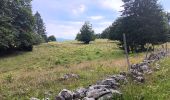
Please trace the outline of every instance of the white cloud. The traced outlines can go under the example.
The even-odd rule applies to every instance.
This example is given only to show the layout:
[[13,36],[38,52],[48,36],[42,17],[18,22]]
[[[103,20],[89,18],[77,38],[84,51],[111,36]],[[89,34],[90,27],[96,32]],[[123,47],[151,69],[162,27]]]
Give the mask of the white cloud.
[[[103,12],[104,11],[100,9],[105,9],[110,11],[112,14],[112,10],[111,12],[110,9],[114,10],[119,8],[120,7],[115,4],[117,4],[117,0],[73,0],[74,1],[66,0],[33,0],[33,7],[34,13],[37,9],[39,11],[45,23],[48,35],[55,35],[57,38],[74,39],[76,35],[80,30],[80,29],[84,23],[84,21],[88,20],[92,21],[90,22],[93,26],[93,28],[96,33],[100,33],[107,27],[111,24],[112,20],[109,23],[110,17],[109,19],[110,15],[105,14],[104,16]],[[110,4],[114,3],[114,5],[112,6],[117,6],[115,7],[110,7],[113,5]],[[119,2],[118,5],[120,5]],[[116,2],[111,2],[114,1]]]
[[120,11],[124,8],[121,7],[123,4],[122,0],[100,0],[100,4],[103,5],[101,6],[107,9],[116,10],[116,11]]
[[76,15],[80,14],[85,12],[86,8],[87,7],[83,4],[82,4],[77,7],[79,8],[75,8],[76,6],[72,9],[72,13]]
[[87,17],[90,18],[92,20],[100,20],[104,18],[104,16],[89,16],[91,17]]
[[93,27],[93,28],[95,32],[96,33],[100,33],[105,29],[113,23],[110,21],[103,21],[101,22],[95,23],[93,24],[98,25]]
[[[49,20],[46,25],[48,30],[47,31],[48,35],[54,35],[58,38],[70,39],[74,39],[84,23],[85,22],[77,21],[63,21]],[[102,21],[100,22],[93,22],[92,25],[93,23],[93,28],[95,32],[96,33],[100,33],[106,28],[110,25],[111,25],[112,22],[106,21]]]
[[48,23],[46,25],[48,30],[47,31],[48,35],[54,35],[58,38],[70,39],[74,39],[76,35],[79,31],[81,27],[84,22],[77,22],[79,21],[75,22],[74,21],[64,22],[57,21],[53,20],[55,21],[48,21]]

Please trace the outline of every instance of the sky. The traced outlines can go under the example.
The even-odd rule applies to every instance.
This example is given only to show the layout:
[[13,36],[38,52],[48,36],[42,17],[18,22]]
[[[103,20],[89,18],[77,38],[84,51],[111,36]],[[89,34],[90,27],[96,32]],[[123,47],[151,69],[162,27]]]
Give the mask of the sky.
[[[85,21],[90,21],[95,32],[96,33],[100,33],[113,22],[114,22],[115,19],[121,15],[120,11],[124,8],[121,7],[123,4],[121,0],[33,0],[32,4],[33,12],[34,14],[37,10],[40,13],[43,20],[45,24],[47,33],[48,36],[53,35],[57,38],[70,39],[75,39],[76,35],[80,30]],[[159,0],[159,3],[162,5],[165,10],[170,12],[170,0]]]

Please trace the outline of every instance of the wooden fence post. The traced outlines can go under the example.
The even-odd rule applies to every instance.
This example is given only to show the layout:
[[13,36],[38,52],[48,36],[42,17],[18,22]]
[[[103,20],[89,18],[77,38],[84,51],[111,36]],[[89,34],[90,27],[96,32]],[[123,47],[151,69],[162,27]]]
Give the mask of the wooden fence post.
[[168,53],[168,43],[166,41],[166,56]]
[[128,53],[127,49],[126,36],[124,33],[123,36],[124,46],[126,58],[128,66],[128,70],[130,70],[130,65]]
[[145,59],[146,60],[148,56],[149,50],[149,44],[147,44],[147,49]]

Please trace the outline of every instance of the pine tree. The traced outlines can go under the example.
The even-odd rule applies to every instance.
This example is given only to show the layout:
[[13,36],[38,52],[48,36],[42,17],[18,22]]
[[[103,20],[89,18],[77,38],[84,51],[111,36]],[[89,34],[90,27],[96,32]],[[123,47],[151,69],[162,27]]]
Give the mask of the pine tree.
[[44,41],[48,42],[47,41],[46,28],[44,24],[43,19],[42,19],[40,14],[38,13],[40,12],[36,12],[36,14],[34,16],[35,21],[34,30],[35,33],[40,35],[44,40]]
[[112,33],[111,33],[113,37],[111,38],[114,39],[118,40],[122,43],[119,44],[123,45],[123,33],[125,33],[127,38],[128,50],[135,51],[140,51],[140,50],[144,51],[145,49],[145,44],[148,43],[155,45],[156,44],[160,44],[166,42],[166,36],[168,28],[167,27],[167,21],[165,17],[164,12],[160,4],[158,4],[158,0],[121,0],[124,2],[124,6],[123,4],[124,9],[122,12],[122,17],[118,18],[115,22],[112,29],[113,29]]
[[81,33],[77,34],[77,40],[80,41],[84,42],[85,44],[89,44],[89,42],[94,40],[95,38],[94,31],[92,30],[92,26],[89,22],[85,22],[85,23],[80,30],[80,32]]

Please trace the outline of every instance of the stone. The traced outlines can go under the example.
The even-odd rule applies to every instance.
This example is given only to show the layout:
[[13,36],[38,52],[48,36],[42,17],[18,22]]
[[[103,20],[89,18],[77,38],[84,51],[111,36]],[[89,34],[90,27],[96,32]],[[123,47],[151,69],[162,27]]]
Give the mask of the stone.
[[41,100],[50,100],[50,98],[44,98]]
[[109,94],[106,94],[96,100],[112,100],[113,94],[111,93],[107,93]]
[[[98,100],[113,100],[116,99],[117,100],[117,99],[122,97],[122,93],[121,93],[117,90],[111,90],[110,89],[111,93],[108,93],[104,95],[97,99]],[[113,98],[114,98],[115,99],[113,99]]]
[[97,99],[103,96],[104,95],[111,93],[112,92],[108,89],[102,89],[104,88],[100,89],[94,89],[87,91],[86,96],[89,98],[93,98]]
[[135,77],[135,79],[137,82],[144,83],[145,81],[144,77],[138,76],[139,77]]
[[140,70],[142,70],[142,72],[147,72],[149,70],[149,66],[145,64],[140,66]]
[[98,83],[98,85],[106,85],[110,86],[114,89],[116,89],[121,85],[118,83],[117,82],[115,79],[111,78],[104,80]]
[[87,97],[83,98],[83,100],[96,100],[94,98],[90,98]]
[[32,98],[29,99],[31,100],[40,100],[40,99],[32,97]]
[[75,74],[65,74],[64,76],[59,79],[65,80],[72,79],[79,79],[79,75]]
[[125,72],[120,72],[120,75],[127,76],[127,73]]
[[130,74],[131,72],[132,76],[143,76],[143,73],[140,72],[134,69],[130,69]]
[[66,89],[63,89],[59,94],[60,97],[62,97],[66,100],[72,100],[73,98],[73,93],[70,91]]
[[160,66],[157,62],[155,65],[155,70],[160,70]]
[[125,75],[120,75],[122,74],[118,75],[114,75],[109,78],[115,79],[118,83],[122,84],[126,84],[128,82]]
[[86,95],[87,89],[85,88],[81,88],[77,89],[74,93],[73,96],[74,100],[76,98],[84,98]]
[[111,89],[112,87],[108,85],[93,85],[89,87],[89,90],[96,89],[103,89],[108,88],[106,89]]
[[65,98],[61,96],[56,96],[55,100],[65,100]]

